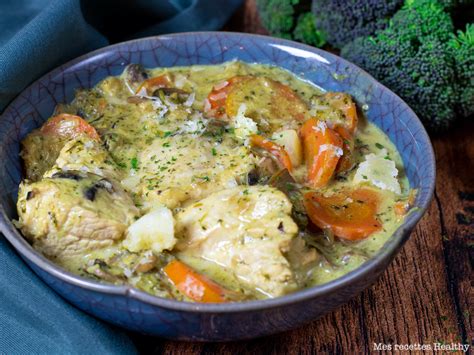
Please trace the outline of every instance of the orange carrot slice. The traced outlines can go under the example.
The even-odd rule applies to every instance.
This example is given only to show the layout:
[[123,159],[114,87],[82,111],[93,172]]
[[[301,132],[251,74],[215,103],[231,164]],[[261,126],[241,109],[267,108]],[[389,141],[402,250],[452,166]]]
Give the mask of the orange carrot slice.
[[399,201],[394,204],[394,210],[395,214],[399,217],[401,217],[405,215],[409,208],[407,201]]
[[309,218],[314,224],[323,229],[329,229],[338,237],[349,240],[357,240],[362,239],[381,229],[381,224],[376,218],[379,201],[378,193],[373,190],[365,188],[362,188],[348,192],[340,192],[328,197],[316,192],[309,192],[304,195],[304,204]]
[[161,75],[159,76],[150,78],[143,81],[139,86],[135,92],[135,94],[139,94],[143,87],[146,91],[148,95],[152,94],[155,89],[161,88],[170,86],[171,82],[170,76],[166,75]]
[[345,117],[345,126],[352,135],[357,128],[358,120],[356,106],[349,94],[338,92],[329,92],[324,95],[330,106],[341,111]]
[[99,140],[100,137],[94,127],[80,117],[75,115],[70,114],[62,113],[47,120],[40,130],[42,134],[49,135],[54,135],[63,137],[68,138],[73,138],[81,134],[84,134],[95,140]]
[[[242,104],[246,104],[253,112],[252,117],[259,124],[259,128],[264,130],[273,132],[285,125],[290,124],[287,128],[296,128],[296,124],[299,120],[301,122],[310,117],[309,116],[307,105],[295,91],[290,87],[278,81],[262,76],[247,76],[245,80],[233,85],[229,90],[225,105],[226,113],[228,117],[235,117]],[[254,107],[256,102],[258,103],[258,108]]]
[[170,280],[180,292],[195,301],[206,303],[218,303],[227,302],[228,300],[226,296],[230,291],[225,289],[213,281],[195,271],[187,265],[178,260],[173,260],[162,269]]
[[394,210],[395,214],[399,217],[401,217],[405,216],[410,209],[411,209],[415,202],[417,191],[416,189],[410,191],[408,198],[404,200],[396,202],[394,205]]
[[217,118],[222,118],[226,117],[226,103],[228,95],[231,90],[234,86],[236,84],[243,81],[249,80],[252,76],[234,76],[225,81],[221,82],[214,86],[212,90],[207,97],[208,103],[204,108],[205,111],[209,116]]
[[285,149],[281,146],[276,143],[269,140],[265,138],[260,135],[250,135],[250,141],[251,145],[261,148],[265,150],[277,158],[283,168],[286,168],[290,173],[293,170],[292,163],[289,155]]
[[304,123],[300,130],[300,134],[303,140],[303,146],[305,159],[307,167],[307,179],[309,184],[315,188],[320,188],[325,186],[329,182],[333,175],[339,160],[342,154],[343,141],[335,131],[326,126],[323,122],[313,118]]
[[[284,123],[302,121],[309,117],[307,104],[303,101],[295,91],[287,85],[263,76],[242,75],[240,76],[235,76],[214,86],[212,91],[209,93],[205,107],[206,116],[224,119],[228,119],[236,116],[242,104],[246,104],[248,108],[252,111],[251,116],[259,125],[261,130],[273,132],[279,128],[281,128]],[[258,104],[261,109],[255,110],[255,100],[258,100]]]

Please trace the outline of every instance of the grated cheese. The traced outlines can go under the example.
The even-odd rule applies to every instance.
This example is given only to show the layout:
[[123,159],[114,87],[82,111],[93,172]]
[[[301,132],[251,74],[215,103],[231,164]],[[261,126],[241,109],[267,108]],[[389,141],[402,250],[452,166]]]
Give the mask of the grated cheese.
[[331,144],[324,144],[319,147],[318,155],[325,151],[330,150],[332,150],[338,158],[339,157],[343,155],[343,150],[339,147],[335,146]]
[[317,125],[314,127],[313,128],[314,130],[318,132],[323,132],[321,133],[325,134],[327,126],[327,124],[323,121],[318,121]]
[[235,130],[235,134],[237,138],[245,140],[252,134],[257,133],[258,129],[257,124],[251,118],[244,116],[247,108],[245,104],[241,104],[239,108],[236,116],[233,123]]
[[372,153],[365,156],[365,161],[359,164],[359,166],[354,177],[354,183],[358,184],[363,183],[369,183],[383,190],[391,191],[397,194],[401,194],[401,188],[397,179],[398,171],[393,160],[385,159],[387,156],[387,150],[382,148],[378,154],[374,154]]

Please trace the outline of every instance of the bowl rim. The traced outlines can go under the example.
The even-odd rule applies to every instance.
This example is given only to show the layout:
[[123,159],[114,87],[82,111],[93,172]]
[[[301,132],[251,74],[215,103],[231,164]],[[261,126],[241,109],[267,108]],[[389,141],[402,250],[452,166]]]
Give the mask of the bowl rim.
[[286,295],[268,299],[227,303],[197,303],[164,298],[152,295],[128,285],[120,286],[103,283],[77,275],[67,271],[46,258],[32,247],[15,227],[1,204],[0,207],[0,230],[9,242],[26,261],[32,263],[43,271],[66,283],[83,288],[87,290],[117,296],[124,296],[154,306],[176,311],[196,313],[233,313],[266,310],[306,301],[344,288],[356,280],[363,279],[386,262],[391,260],[409,237],[410,233],[426,211],[432,201],[435,186],[436,170],[434,151],[430,140],[425,128],[415,113],[401,98],[379,82],[364,70],[341,57],[318,48],[289,40],[262,35],[237,32],[215,31],[198,31],[175,33],[144,37],[118,43],[100,48],[77,57],[59,66],[40,77],[25,88],[9,103],[0,117],[16,102],[23,92],[30,90],[32,86],[39,82],[100,54],[122,46],[155,40],[180,37],[184,38],[198,35],[236,37],[249,37],[259,41],[270,43],[277,43],[311,52],[333,60],[339,61],[349,66],[356,67],[359,72],[368,78],[374,86],[387,92],[395,97],[406,105],[408,113],[414,118],[422,140],[426,141],[428,150],[424,159],[429,161],[429,165],[432,169],[429,181],[424,181],[428,188],[428,197],[420,204],[416,210],[410,213],[405,221],[392,235],[375,255],[357,268],[342,276],[327,283],[300,290]]

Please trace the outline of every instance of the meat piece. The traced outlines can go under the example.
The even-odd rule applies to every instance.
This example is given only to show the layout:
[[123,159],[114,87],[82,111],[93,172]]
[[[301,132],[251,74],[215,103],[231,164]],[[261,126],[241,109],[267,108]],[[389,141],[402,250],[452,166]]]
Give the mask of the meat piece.
[[44,174],[45,177],[49,177],[60,171],[75,171],[88,172],[108,178],[116,180],[120,180],[122,173],[107,151],[99,141],[83,136],[67,142],[60,151],[58,156],[52,169],[48,171]]
[[19,227],[23,233],[32,243],[35,248],[48,256],[60,259],[78,255],[109,246],[122,239],[128,225],[132,223],[138,215],[138,211],[129,196],[123,191],[119,185],[100,176],[88,173],[73,171],[55,173],[52,177],[34,183],[24,182],[20,185],[19,196],[17,206],[19,217]]
[[46,171],[52,167],[58,156],[59,152],[64,144],[64,138],[58,137],[46,136],[41,133],[39,129],[36,129],[22,141],[22,149],[20,154],[23,159],[25,168],[26,176],[29,180],[36,181],[40,179]]
[[[266,186],[239,186],[215,193],[200,201],[185,208],[176,215],[176,234],[178,238],[177,248],[185,255],[197,256],[224,266],[235,273],[241,280],[270,297],[279,296],[297,288],[297,281],[291,265],[285,255],[291,251],[292,241],[296,236],[298,229],[290,216],[292,206],[286,196],[277,189]],[[299,254],[312,260],[316,257],[315,252],[306,250],[303,254],[299,245]]]
[[94,140],[100,141],[100,137],[94,127],[78,116],[65,113],[51,117],[44,123],[42,127],[31,132],[22,142],[22,148],[21,155],[25,164],[26,175],[29,180],[38,181],[46,171],[52,167],[64,145],[69,141],[81,137],[87,137]]
[[237,181],[244,180],[249,172],[255,167],[256,160],[246,147],[238,145],[231,137],[223,137],[222,142],[216,144],[212,138],[202,136],[196,137],[190,134],[184,134],[156,140],[139,155],[138,160],[142,166],[137,175],[140,180],[135,190],[143,201],[145,210],[149,210],[158,205],[164,204],[169,208],[175,208],[185,201],[189,200],[193,201],[205,197],[214,192],[237,185]]

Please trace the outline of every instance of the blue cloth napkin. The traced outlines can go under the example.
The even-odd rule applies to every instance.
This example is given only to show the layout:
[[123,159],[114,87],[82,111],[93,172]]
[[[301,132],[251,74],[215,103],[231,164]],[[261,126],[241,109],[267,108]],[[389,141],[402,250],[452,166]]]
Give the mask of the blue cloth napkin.
[[125,334],[80,311],[65,301],[51,289],[41,282],[36,276],[22,261],[5,239],[0,237],[0,278],[1,282],[0,295],[0,353],[6,354],[132,354],[136,352],[132,343]]
[[[27,0],[0,0],[0,112],[26,86],[43,74],[68,60],[105,45],[127,39],[163,33],[199,30],[215,30],[221,28],[243,0]],[[72,307],[41,282],[22,261],[1,235],[0,237],[0,353],[14,354],[19,353],[103,354],[136,352],[133,345],[126,335]]]
[[43,74],[68,60],[108,44],[129,39],[164,33],[204,30],[219,30],[243,1],[241,0],[57,0],[0,0],[0,112],[23,88]]

